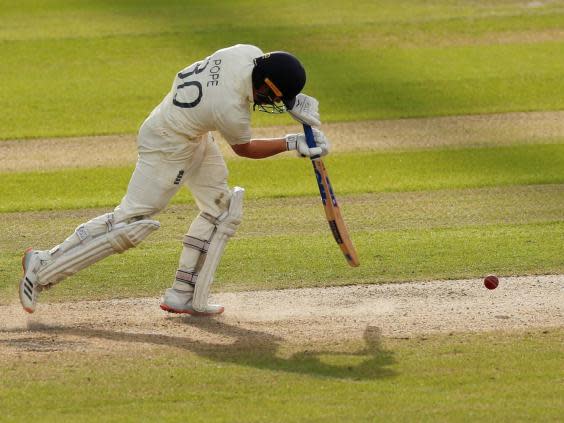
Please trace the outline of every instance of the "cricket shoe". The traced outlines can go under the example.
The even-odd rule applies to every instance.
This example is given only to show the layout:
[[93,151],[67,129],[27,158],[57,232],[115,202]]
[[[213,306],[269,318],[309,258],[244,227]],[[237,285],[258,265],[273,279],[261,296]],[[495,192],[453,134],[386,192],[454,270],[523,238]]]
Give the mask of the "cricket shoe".
[[172,288],[166,289],[160,305],[161,309],[170,313],[187,314],[204,317],[218,315],[224,312],[224,307],[220,305],[208,304],[203,312],[195,310],[192,306],[192,293],[179,291]]
[[19,296],[22,306],[26,312],[33,313],[35,310],[39,294],[44,287],[38,283],[37,276],[37,272],[41,266],[40,252],[33,250],[30,246],[24,253],[22,257],[22,262],[23,276],[19,285]]

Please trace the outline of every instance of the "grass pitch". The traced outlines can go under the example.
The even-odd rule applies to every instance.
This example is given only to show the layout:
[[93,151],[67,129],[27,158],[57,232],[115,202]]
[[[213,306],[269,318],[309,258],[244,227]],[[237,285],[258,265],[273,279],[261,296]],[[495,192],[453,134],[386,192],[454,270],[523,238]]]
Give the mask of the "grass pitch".
[[[551,185],[351,195],[340,197],[344,214],[359,252],[362,265],[355,269],[349,268],[332,238],[324,218],[320,201],[317,197],[247,200],[245,207],[245,218],[236,236],[230,243],[217,275],[215,289],[222,290],[266,289],[417,280],[442,278],[451,279],[476,277],[493,272],[504,275],[563,273],[561,253],[564,236],[564,184]],[[182,236],[196,212],[195,205],[176,205],[157,217],[163,227],[137,248],[120,255],[111,257],[76,275],[42,297],[42,301],[148,296],[158,296],[171,282],[181,244]],[[38,248],[49,248],[67,237],[77,225],[104,211],[100,210],[5,213],[0,230],[5,235],[0,245],[0,302],[16,300],[15,285],[20,274],[19,255],[30,243]]]
[[[562,109],[564,58],[563,36],[564,8],[560,2],[547,2],[537,9],[526,2],[459,2],[447,0],[419,1],[357,1],[354,8],[339,0],[310,1],[306,2],[278,1],[275,12],[265,14],[263,1],[232,2],[223,0],[210,3],[172,0],[127,2],[48,0],[40,3],[30,0],[15,3],[3,0],[0,5],[2,59],[0,66],[2,89],[0,96],[0,139],[99,134],[132,133],[170,88],[171,81],[178,70],[220,48],[237,43],[254,43],[266,50],[289,50],[301,57],[310,75],[305,91],[320,99],[324,121],[336,121],[514,111]],[[273,124],[270,118],[257,114],[256,123],[262,125]],[[290,118],[280,118],[275,123],[289,123]]]
[[[205,344],[153,335],[82,329],[74,331],[78,344],[81,338],[119,339],[123,344],[133,347],[140,342],[152,344],[132,356],[130,352],[108,356],[100,353],[94,354],[96,365],[80,353],[60,353],[47,356],[37,353],[32,360],[9,362],[0,359],[0,404],[4,420],[19,421],[34,419],[46,422],[71,421],[175,421],[187,418],[195,422],[224,422],[385,421],[558,421],[563,407],[561,383],[562,330],[534,331],[522,334],[501,333],[421,337],[406,339],[379,339],[377,331],[367,330],[364,342],[335,345],[296,346],[278,345],[275,339],[262,344],[252,344],[252,331],[238,330],[222,324],[207,328],[240,340],[228,345]],[[48,347],[54,329],[36,343],[36,348]]]
[[[387,191],[416,191],[530,184],[556,184],[564,182],[564,144],[532,145],[489,148],[451,149],[430,151],[413,151],[380,153],[368,152],[332,155],[326,160],[334,187],[339,194],[368,193]],[[132,167],[118,168],[71,169],[48,172],[0,174],[3,182],[0,186],[0,195],[3,200],[0,206],[0,212],[98,207],[113,207],[118,204],[124,194],[132,171]],[[306,160],[296,160],[294,156],[255,161],[246,159],[236,159],[228,162],[230,184],[244,186],[247,190],[246,197],[251,198],[308,196],[316,195],[317,186],[313,181],[311,166]],[[187,190],[181,190],[172,203],[185,203],[190,201]]]

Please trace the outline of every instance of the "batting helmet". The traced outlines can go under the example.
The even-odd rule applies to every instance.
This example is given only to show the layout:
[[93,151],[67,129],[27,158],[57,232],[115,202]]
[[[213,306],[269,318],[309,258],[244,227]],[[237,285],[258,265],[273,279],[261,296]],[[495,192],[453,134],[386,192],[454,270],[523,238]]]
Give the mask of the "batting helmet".
[[263,56],[254,59],[254,67],[252,73],[252,78],[253,86],[256,91],[260,91],[259,98],[255,103],[262,104],[268,104],[274,106],[274,98],[280,98],[287,110],[294,106],[296,95],[300,93],[304,86],[306,81],[306,74],[304,68],[297,58],[289,53],[281,51],[265,53]]

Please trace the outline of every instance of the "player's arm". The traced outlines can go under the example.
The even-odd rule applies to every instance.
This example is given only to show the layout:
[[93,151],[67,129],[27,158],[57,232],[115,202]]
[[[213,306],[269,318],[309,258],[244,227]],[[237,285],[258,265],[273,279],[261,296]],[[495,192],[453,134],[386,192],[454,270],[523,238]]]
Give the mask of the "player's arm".
[[275,139],[252,139],[247,143],[230,145],[231,147],[236,154],[242,157],[258,159],[269,157],[283,152],[288,151],[287,144],[285,138],[277,138]]
[[306,157],[318,155],[321,156],[328,154],[330,145],[329,141],[325,136],[322,131],[315,129],[313,130],[316,147],[312,148],[308,147],[304,134],[287,134],[284,138],[264,139],[253,139],[247,143],[230,145],[237,155],[248,158],[259,159],[269,157],[287,151],[297,151],[299,156]]

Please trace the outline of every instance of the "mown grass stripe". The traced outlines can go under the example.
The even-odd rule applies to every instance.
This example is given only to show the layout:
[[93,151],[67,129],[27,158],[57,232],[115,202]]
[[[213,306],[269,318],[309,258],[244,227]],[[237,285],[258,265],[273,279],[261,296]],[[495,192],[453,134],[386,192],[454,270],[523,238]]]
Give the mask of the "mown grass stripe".
[[[150,4],[118,4],[108,7],[107,1],[94,1],[68,4],[37,9],[37,2],[5,12],[5,4],[0,9],[5,25],[0,28],[2,89],[1,139],[100,134],[133,133],[170,88],[172,79],[178,70],[218,49],[243,41],[257,44],[266,51],[283,49],[290,50],[300,57],[308,71],[307,92],[319,98],[324,122],[337,121],[515,111],[562,109],[564,82],[562,78],[563,46],[561,34],[562,9],[546,4],[535,10],[518,5],[472,5],[462,8],[447,1],[413,2],[408,8],[359,0],[354,11],[341,1],[278,4],[276,17],[260,13],[260,2],[206,5],[204,9],[172,0]],[[273,125],[273,117],[255,113],[254,125]],[[281,124],[290,124],[288,116],[275,120]],[[267,40],[263,35],[266,27],[270,32]],[[217,31],[224,21],[227,30]],[[213,14],[213,23],[207,16]]]
[[[555,144],[449,150],[358,153],[343,153],[327,157],[327,166],[337,195],[360,193],[415,191],[537,184],[551,184],[564,182],[564,144]],[[113,168],[76,169],[50,172],[0,174],[0,212],[110,207],[118,204],[125,192],[133,168]],[[256,161],[243,159],[229,160],[230,184],[244,186],[247,190],[247,198],[261,198],[315,196],[317,188],[307,161],[289,157]],[[172,203],[186,203],[191,200],[186,190],[181,190]]]
[[[383,231],[464,227],[482,225],[542,223],[564,221],[564,184],[457,190],[363,194],[340,196],[341,207],[347,223],[353,234],[366,231]],[[328,235],[328,227],[319,198],[314,197],[249,199],[245,201],[243,221],[237,232],[237,239],[260,238],[283,234],[298,237],[304,235],[323,234]],[[23,250],[27,245],[28,239],[34,239],[36,233],[41,233],[40,247],[55,244],[69,235],[73,228],[97,215],[104,213],[108,209],[84,209],[35,212],[23,212],[4,213],[0,222],[0,250]],[[185,229],[198,212],[195,204],[171,206],[155,217],[162,225],[160,230],[151,235],[151,241],[178,240],[179,244]]]
[[[561,397],[562,329],[530,330],[525,333],[452,334],[399,339],[379,338],[376,327],[368,327],[365,340],[346,343],[291,345],[257,327],[243,328],[218,321],[212,325],[193,325],[208,332],[217,331],[234,342],[215,343],[194,340],[188,323],[184,333],[176,333],[172,345],[166,346],[167,337],[148,331],[141,333],[120,329],[58,327],[60,334],[45,331],[43,338],[19,339],[24,346],[26,341],[53,349],[64,334],[73,335],[63,339],[61,349],[44,360],[16,358],[0,363],[3,415],[8,421],[39,420],[43,422],[77,421],[84,422],[115,421],[181,421],[187,417],[196,422],[263,422],[346,421],[363,422],[386,421],[502,421],[561,421]],[[98,352],[104,347],[99,347],[92,352],[68,350],[83,348],[82,341],[93,342],[119,339],[122,350]]]
[[[215,290],[228,291],[294,288],[437,279],[462,279],[482,276],[488,273],[503,275],[564,274],[564,266],[561,255],[564,236],[564,222],[555,222],[528,224],[472,226],[448,228],[432,228],[379,231],[369,230],[353,233],[353,238],[360,256],[361,266],[353,269],[348,266],[328,231],[321,231],[308,235],[283,235],[234,239],[230,242],[216,277]],[[114,255],[77,274],[44,295],[44,302],[74,299],[100,299],[157,296],[172,283],[181,248],[180,235],[175,239],[148,239],[140,246],[122,255]],[[0,302],[17,301],[16,283],[21,273],[20,252],[13,250],[0,252]]]

